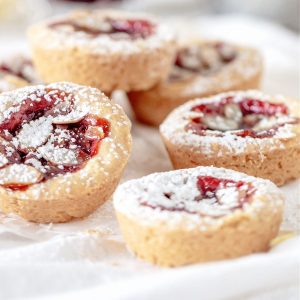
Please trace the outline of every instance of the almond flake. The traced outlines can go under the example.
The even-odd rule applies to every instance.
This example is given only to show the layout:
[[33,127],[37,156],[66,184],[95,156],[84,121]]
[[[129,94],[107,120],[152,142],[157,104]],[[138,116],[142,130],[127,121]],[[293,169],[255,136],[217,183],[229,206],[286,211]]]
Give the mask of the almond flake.
[[237,130],[239,127],[239,123],[233,120],[227,119],[218,115],[215,116],[205,115],[202,119],[205,124],[210,128],[208,129],[224,131],[231,130]]
[[52,123],[55,124],[63,125],[68,124],[72,124],[80,122],[86,115],[86,113],[81,111],[73,111],[66,115],[61,115],[54,118],[53,117]]
[[100,139],[104,138],[104,132],[102,128],[103,127],[95,126],[89,126],[86,132],[85,131],[85,136],[89,139],[93,139],[102,138]]
[[226,118],[231,119],[237,122],[241,122],[243,115],[238,104],[234,103],[229,104],[225,105],[224,109],[224,113],[226,117]]
[[34,167],[23,164],[12,164],[2,169],[0,169],[0,184],[5,185],[28,185],[40,182],[43,178],[43,174],[34,168]]
[[43,158],[49,162],[54,165],[60,165],[69,166],[81,164],[79,163],[77,152],[73,150],[64,148],[55,148],[54,146],[50,145],[45,145],[47,146],[39,147],[38,151],[43,157]]
[[30,152],[30,151],[35,149],[44,144],[48,139],[51,134],[53,127],[51,123],[52,118],[42,117],[38,119],[33,121],[27,124],[24,124],[20,132],[16,137],[15,142],[18,148],[26,153]]

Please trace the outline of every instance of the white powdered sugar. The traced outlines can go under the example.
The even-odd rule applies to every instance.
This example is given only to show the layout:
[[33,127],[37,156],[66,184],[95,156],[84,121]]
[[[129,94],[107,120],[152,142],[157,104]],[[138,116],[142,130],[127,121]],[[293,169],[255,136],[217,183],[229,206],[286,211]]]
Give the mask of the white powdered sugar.
[[43,176],[38,170],[33,167],[23,164],[12,164],[2,169],[0,169],[0,184],[5,185],[24,185],[38,183],[43,177]]
[[40,146],[44,144],[48,139],[51,134],[53,129],[52,122],[52,117],[42,117],[38,119],[30,122],[26,124],[24,124],[22,128],[18,134],[13,140],[15,147],[23,150],[25,149],[29,150],[31,149],[35,149]]
[[59,115],[53,118],[52,123],[55,124],[70,124],[79,122],[86,116],[87,112],[86,111],[82,111],[74,110],[69,113],[65,115]]
[[[159,24],[151,17],[134,13],[109,11],[102,10],[102,11],[89,12],[87,15],[84,11],[83,15],[69,15],[54,18],[37,25],[34,34],[34,39],[40,41],[44,40],[43,47],[52,48],[61,48],[65,47],[72,48],[76,48],[80,47],[87,48],[94,53],[108,54],[115,53],[121,53],[125,55],[132,53],[138,53],[152,49],[161,48],[163,44],[173,42],[175,41],[175,34],[169,27]],[[73,20],[75,17],[75,21],[84,19],[85,23],[93,25],[96,23],[103,22],[104,18],[109,18],[117,20],[124,20],[128,19],[137,20],[146,20],[153,23],[155,26],[155,31],[146,38],[128,39],[118,38],[120,39],[113,38],[108,34],[101,34],[90,37],[92,36],[81,31],[58,30],[48,26],[54,23],[63,22],[67,20]],[[121,31],[118,35],[122,35]],[[39,30],[37,26],[40,26]]]
[[[256,178],[234,171],[226,169],[211,167],[199,167],[195,168],[179,170],[162,173],[155,173],[135,180],[131,180],[125,183],[118,188],[114,196],[114,201],[115,209],[130,218],[138,218],[142,224],[152,225],[156,226],[158,222],[163,222],[167,226],[179,226],[179,224],[190,227],[198,227],[204,230],[209,226],[219,225],[223,223],[226,218],[236,214],[246,213],[247,214],[255,214],[256,210],[260,208],[263,203],[260,199],[262,195],[267,199],[264,201],[273,201],[267,204],[273,206],[274,210],[278,209],[282,204],[283,197],[279,189],[270,181]],[[210,176],[218,178],[244,182],[246,184],[238,189],[235,186],[217,190],[216,196],[220,201],[216,203],[215,198],[196,200],[200,193],[197,184],[197,178],[200,176]],[[254,188],[254,192],[250,197],[249,203],[245,203],[242,208],[238,208],[240,197],[240,192],[244,191],[248,183]]]
[[[245,153],[249,145],[262,149],[266,147],[275,149],[284,147],[283,140],[295,137],[293,130],[296,124],[286,124],[287,121],[291,121],[293,117],[286,115],[282,115],[269,118],[264,118],[257,125],[259,130],[263,128],[266,129],[270,128],[277,124],[283,125],[278,127],[272,137],[264,138],[257,138],[249,136],[243,137],[236,135],[236,131],[229,130],[228,124],[222,123],[222,117],[219,121],[217,125],[227,131],[211,130],[205,130],[205,135],[198,135],[184,128],[189,124],[191,119],[197,117],[206,117],[203,113],[190,110],[195,106],[201,104],[217,103],[224,98],[234,96],[234,103],[238,102],[246,98],[258,99],[264,101],[269,101],[272,103],[283,103],[288,106],[290,105],[283,97],[272,97],[261,92],[253,90],[248,91],[243,91],[223,93],[212,97],[192,100],[174,110],[167,118],[160,127],[160,131],[163,137],[168,140],[173,144],[187,146],[192,148],[196,151],[200,151],[207,155],[222,156],[222,150],[234,154],[240,154]],[[216,153],[216,143],[222,147],[219,148],[220,153]]]
[[[75,167],[74,171],[88,186],[95,183],[90,171],[93,164],[89,164],[89,160],[98,159],[98,172],[104,176],[110,176],[105,167],[110,165],[113,160],[117,160],[123,157],[128,157],[128,147],[121,144],[119,137],[112,134],[113,130],[117,132],[124,127],[130,128],[130,123],[120,107],[112,103],[100,90],[69,83],[64,82],[51,84],[47,86],[31,86],[13,91],[0,94],[0,125],[11,126],[10,121],[24,116],[24,120],[16,127],[16,132],[8,130],[1,130],[4,138],[0,140],[1,144],[0,163],[1,168],[0,183],[5,186],[14,185],[30,185],[30,196],[36,198],[47,196],[47,189],[43,182],[34,186],[44,178],[60,177],[61,185],[55,192],[59,193],[59,190],[70,191],[70,179],[72,175],[66,168]],[[98,151],[102,152],[102,145],[106,149],[101,158],[94,154],[89,155],[80,148],[81,136],[72,130],[72,125],[81,121],[87,114],[87,122],[93,122],[87,126],[90,141],[95,139],[95,134],[102,139]],[[25,111],[32,106],[45,107],[45,101],[49,103],[45,111],[41,111],[42,116],[27,122],[26,114],[20,114],[20,109]],[[110,128],[105,136],[103,128],[98,130],[97,120],[105,120]],[[26,193],[22,192],[19,197],[27,198]],[[23,158],[18,154],[17,149],[23,153]],[[82,169],[76,167],[82,163]]]

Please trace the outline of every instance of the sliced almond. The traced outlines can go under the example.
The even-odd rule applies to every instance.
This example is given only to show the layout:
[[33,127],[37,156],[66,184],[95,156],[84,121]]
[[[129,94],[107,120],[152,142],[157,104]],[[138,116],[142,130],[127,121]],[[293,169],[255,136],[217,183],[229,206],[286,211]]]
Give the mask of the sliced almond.
[[41,146],[38,150],[38,151],[42,156],[43,158],[49,162],[54,165],[63,166],[70,166],[77,165],[81,163],[78,159],[78,152],[74,150],[63,148],[57,148],[51,145],[47,145],[42,147]]
[[240,122],[241,122],[243,116],[241,111],[239,105],[234,103],[230,103],[230,104],[225,105],[224,109],[224,113],[226,117],[226,118],[231,119],[239,123]]
[[26,156],[24,163],[33,167],[42,173],[46,173],[47,169],[46,168],[41,162],[39,158],[41,155],[33,152]]
[[76,23],[75,27],[77,27],[96,32],[103,33],[108,33],[112,32],[113,28],[111,23],[109,20],[101,18],[96,18],[84,17],[86,18],[81,18],[77,19],[75,23]]
[[0,184],[8,186],[19,185],[29,185],[34,184],[40,182],[43,178],[43,174],[34,168],[34,167],[23,164],[12,164],[0,169]]
[[15,139],[15,143],[19,149],[23,152],[27,153],[31,151],[36,149],[47,141],[50,136],[53,129],[51,122],[51,118],[42,117],[38,119],[33,121],[27,124],[24,124],[21,130]]
[[75,110],[65,115],[62,115],[54,117],[52,121],[53,124],[57,124],[61,125],[72,124],[80,122],[86,115],[86,112],[78,111]]
[[209,116],[211,115],[205,115],[202,119],[202,120],[206,126],[207,125],[209,129],[216,130],[224,131],[231,130],[237,130],[239,127],[239,123],[233,120],[227,119],[221,116],[217,115]]
[[69,114],[72,108],[72,103],[69,102],[71,101],[62,101],[64,102],[60,102],[51,109],[46,112],[45,115],[46,116],[56,117],[58,116],[65,115]]
[[[258,121],[252,129],[256,131],[265,130],[271,129],[272,128],[278,124],[278,118],[274,117],[264,117],[266,118],[261,118],[260,121]],[[287,120],[282,119],[285,121]]]
[[95,139],[100,138],[100,139],[104,138],[104,132],[102,127],[96,126],[89,126],[86,132],[85,131],[85,136],[89,139]]

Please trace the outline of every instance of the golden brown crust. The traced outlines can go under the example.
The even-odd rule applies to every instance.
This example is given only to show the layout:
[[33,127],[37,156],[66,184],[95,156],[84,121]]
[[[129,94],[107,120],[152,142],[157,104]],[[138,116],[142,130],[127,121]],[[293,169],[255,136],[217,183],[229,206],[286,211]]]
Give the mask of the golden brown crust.
[[240,54],[235,61],[223,67],[221,71],[211,77],[197,76],[190,80],[169,82],[165,81],[146,91],[134,91],[127,94],[137,119],[143,123],[154,126],[158,126],[173,109],[194,98],[200,98],[209,96],[223,92],[234,90],[243,90],[259,88],[262,75],[262,63],[260,55],[256,50],[250,48],[236,47]]
[[[224,139],[214,140],[209,142],[209,152],[207,152],[207,144],[204,139],[199,144],[191,145],[178,142],[163,133],[162,137],[172,163],[175,169],[188,168],[198,166],[211,166],[222,167],[242,172],[254,176],[259,177],[273,181],[276,185],[280,186],[293,179],[300,177],[300,142],[300,123],[293,125],[290,134],[286,137],[274,137],[263,139],[257,139],[243,140],[243,151],[238,151],[239,144],[233,141],[229,144],[224,143]],[[273,97],[272,102],[278,102],[285,103],[289,108],[292,116],[300,117],[298,101],[287,98],[279,98]]]
[[225,224],[222,228],[203,232],[195,229],[189,231],[179,228],[176,230],[166,230],[161,226],[149,226],[141,225],[137,220],[129,218],[123,214],[117,212],[118,221],[119,221],[124,238],[130,250],[139,257],[147,261],[161,266],[172,267],[195,263],[227,259],[234,258],[258,252],[267,251],[270,246],[270,241],[277,236],[281,220],[282,210],[275,213],[271,210],[266,209],[255,218],[250,218],[246,217],[233,221],[229,224]]
[[[269,250],[271,240],[278,234],[283,212],[283,196],[280,190],[271,182],[226,169],[220,169],[212,167],[199,167],[193,169],[181,170],[152,174],[137,180],[133,180],[119,186],[114,196],[114,206],[124,239],[131,251],[137,256],[149,262],[163,266],[172,267],[195,263],[234,258],[253,253]],[[159,201],[160,194],[170,190],[174,196],[173,201],[186,189],[178,182],[189,182],[178,179],[188,173],[192,178],[193,174],[203,174],[207,176],[226,177],[251,183],[256,190],[251,199],[243,208],[234,210],[220,217],[211,217],[210,208],[206,207],[206,215],[201,214],[201,209],[196,213],[189,213],[185,211],[167,210],[141,205],[141,198],[152,203],[161,203],[161,207],[165,207],[164,200]],[[164,183],[177,182],[173,189],[171,183],[166,190]],[[181,202],[183,207],[191,200],[187,198]],[[215,213],[216,207],[212,204],[211,212]],[[232,193],[231,203],[235,202],[234,193]],[[193,187],[189,185],[190,194],[193,194]],[[161,176],[168,176],[169,180]],[[196,205],[200,205],[198,201]]]
[[102,118],[107,118],[110,123],[110,135],[101,141],[98,154],[90,159],[81,170],[74,173],[69,173],[62,176],[57,176],[45,181],[31,186],[26,191],[12,191],[6,188],[0,187],[0,207],[3,212],[8,213],[15,213],[30,221],[43,223],[58,222],[66,222],[72,219],[86,216],[92,212],[110,197],[117,185],[122,174],[124,168],[127,163],[131,149],[130,122],[121,107],[113,103],[102,93],[98,90],[66,83],[54,84],[58,88],[68,87],[76,89],[77,93],[81,93],[80,100],[85,107],[89,107],[89,111]]
[[220,145],[216,144],[214,146],[215,153],[223,152],[222,156],[208,156],[200,151],[195,151],[191,148],[186,146],[181,146],[175,145],[164,137],[163,140],[174,168],[177,169],[187,168],[199,166],[211,166],[222,167],[246,173],[250,175],[266,179],[273,181],[276,185],[281,186],[293,179],[300,177],[300,163],[296,163],[300,161],[300,145],[297,141],[300,137],[300,130],[296,138],[288,141],[282,141],[282,148],[273,149],[273,148],[252,151],[240,154],[225,153]]
[[[151,87],[161,80],[167,77],[173,61],[175,53],[175,43],[174,39],[169,37],[158,39],[153,45],[146,40],[142,41],[131,41],[134,49],[127,49],[128,45],[122,46],[122,41],[114,43],[117,45],[110,47],[100,42],[98,48],[94,48],[85,41],[84,44],[68,43],[59,43],[59,38],[47,27],[47,23],[43,23],[35,25],[29,29],[28,34],[32,49],[34,62],[38,72],[45,82],[55,82],[64,80],[98,88],[108,94],[114,90],[119,89],[127,91],[132,90],[143,90]],[[124,16],[115,12],[107,11],[97,13],[99,14],[117,16]],[[51,42],[57,46],[48,46]]]
[[43,49],[42,47],[32,46],[33,58],[38,72],[45,82],[49,83],[64,80],[98,88],[109,94],[114,90],[121,89],[126,91],[133,90],[141,90],[150,88],[160,80],[168,75],[169,67],[173,59],[173,51],[170,44],[169,48],[163,48],[144,53],[127,55],[125,60],[122,54],[118,54],[98,55],[86,53],[77,49],[53,50]]

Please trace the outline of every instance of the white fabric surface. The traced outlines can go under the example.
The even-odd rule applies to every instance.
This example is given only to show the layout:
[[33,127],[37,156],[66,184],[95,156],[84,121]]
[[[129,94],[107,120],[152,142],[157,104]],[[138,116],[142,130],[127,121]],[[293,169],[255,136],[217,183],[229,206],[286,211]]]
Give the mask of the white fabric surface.
[[[296,237],[288,240],[276,247],[270,252],[217,263],[203,264],[168,270],[151,266],[132,257],[126,249],[119,232],[110,201],[88,218],[67,224],[49,225],[36,225],[12,216],[7,217],[0,213],[0,299],[21,299],[35,297],[47,297],[44,299],[158,299],[244,299],[248,300],[261,299],[297,299],[299,295],[300,238]],[[272,93],[280,93],[299,98],[299,40],[296,35],[276,25],[257,20],[234,16],[226,17],[202,18],[193,22],[172,20],[171,23],[182,31],[187,30],[190,36],[200,34],[213,38],[218,37],[255,46],[263,51],[266,64],[263,90]],[[123,180],[134,178],[157,171],[168,171],[171,167],[157,130],[133,123],[134,147],[132,157],[125,173]],[[282,230],[299,233],[299,180],[291,183],[283,188],[287,196],[286,211]],[[24,48],[24,41],[11,41],[8,46],[6,39],[0,37],[0,55]]]

